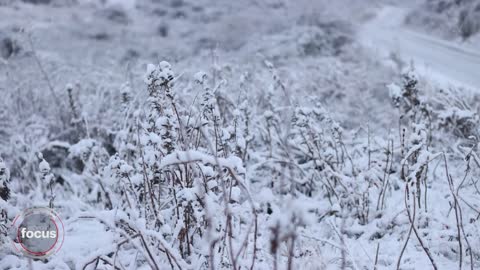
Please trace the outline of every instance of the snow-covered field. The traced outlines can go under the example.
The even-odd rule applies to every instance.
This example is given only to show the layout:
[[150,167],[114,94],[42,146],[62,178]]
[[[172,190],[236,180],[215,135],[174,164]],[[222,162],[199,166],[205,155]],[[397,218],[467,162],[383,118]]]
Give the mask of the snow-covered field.
[[[410,19],[420,4],[410,0],[397,7],[390,1],[264,0],[223,1],[219,0],[0,0],[0,270],[22,269],[120,269],[124,270],[171,269],[480,269],[480,191],[477,184],[480,174],[479,142],[480,138],[480,55],[475,43],[444,40],[433,30],[431,36]],[[51,207],[60,215],[66,228],[62,249],[46,259],[32,259],[19,253],[12,245],[12,224],[20,211],[33,206]]]

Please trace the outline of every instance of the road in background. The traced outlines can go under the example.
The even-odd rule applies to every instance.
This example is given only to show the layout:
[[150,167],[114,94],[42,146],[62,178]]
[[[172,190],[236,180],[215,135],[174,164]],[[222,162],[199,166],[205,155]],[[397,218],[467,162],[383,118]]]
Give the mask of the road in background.
[[361,42],[365,45],[377,51],[378,53],[388,55],[395,52],[403,61],[408,62],[412,61],[420,74],[436,80],[441,84],[450,84],[472,88],[480,90],[480,53],[463,47],[451,42],[440,39],[407,29],[403,23],[408,10],[396,7],[387,6],[381,9],[377,16],[365,24],[359,32]]

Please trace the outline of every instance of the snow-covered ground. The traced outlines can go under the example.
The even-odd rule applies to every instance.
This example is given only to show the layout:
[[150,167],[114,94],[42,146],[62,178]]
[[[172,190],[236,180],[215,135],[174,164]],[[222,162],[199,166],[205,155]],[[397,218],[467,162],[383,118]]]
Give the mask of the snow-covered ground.
[[[403,25],[412,10],[411,0],[394,7],[389,1],[323,0],[276,1],[168,0],[48,1],[37,5],[20,1],[0,0],[0,229],[0,270],[23,269],[141,269],[277,269],[476,269],[480,267],[479,191],[477,183],[480,172],[479,144],[480,132],[480,52]],[[51,205],[65,222],[65,241],[60,252],[44,260],[31,260],[13,250],[7,231],[17,213],[28,207]]]

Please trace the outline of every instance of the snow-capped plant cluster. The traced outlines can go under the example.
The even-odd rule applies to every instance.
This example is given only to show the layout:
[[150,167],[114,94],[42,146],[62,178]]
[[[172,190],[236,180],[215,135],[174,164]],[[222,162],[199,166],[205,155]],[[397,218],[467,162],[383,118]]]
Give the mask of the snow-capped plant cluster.
[[[401,83],[388,85],[393,109],[398,108],[398,118],[389,135],[377,134],[367,126],[347,131],[317,99],[300,105],[300,97],[292,96],[274,64],[265,61],[268,77],[267,89],[256,89],[251,74],[240,75],[239,92],[228,92],[226,73],[198,72],[187,86],[168,63],[163,61],[156,65],[148,65],[145,77],[146,104],[136,108],[125,88],[120,92],[124,97],[118,108],[124,120],[113,144],[116,151],[111,154],[98,139],[85,138],[72,145],[50,142],[61,148],[68,148],[68,163],[59,176],[52,173],[51,166],[40,152],[22,162],[21,172],[30,173],[35,182],[11,183],[7,162],[1,161],[2,205],[4,238],[16,206],[27,196],[64,211],[71,224],[88,219],[97,221],[100,233],[110,234],[113,241],[101,249],[84,252],[80,258],[48,260],[34,264],[79,269],[105,268],[162,269],[340,269],[431,267],[438,269],[457,264],[472,270],[478,267],[480,252],[473,244],[480,240],[476,223],[478,193],[475,177],[480,170],[478,155],[478,114],[453,91],[443,90],[433,98],[426,97],[415,71],[404,73]],[[463,142],[455,147],[444,147],[445,135]],[[186,86],[197,94],[180,96],[179,89]],[[68,202],[73,196],[83,203],[75,206]],[[14,181],[22,180],[22,175],[14,175]]]

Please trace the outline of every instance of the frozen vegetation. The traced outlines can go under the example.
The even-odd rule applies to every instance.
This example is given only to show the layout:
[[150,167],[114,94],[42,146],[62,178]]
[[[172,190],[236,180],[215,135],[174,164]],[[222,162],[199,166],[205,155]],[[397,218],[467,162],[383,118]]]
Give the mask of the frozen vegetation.
[[[441,84],[419,72],[409,55],[382,55],[364,44],[364,28],[389,1],[320,1],[122,0],[0,0],[0,270],[101,269],[107,270],[220,269],[247,270],[343,269],[480,269],[480,140],[480,89],[462,87],[445,77]],[[14,217],[23,209],[34,206],[52,207],[61,215],[66,229],[64,246],[57,254],[42,260],[31,260],[12,249],[11,228]],[[479,23],[476,1],[429,1],[401,6],[411,14],[420,6],[448,21],[447,13],[474,26]],[[427,27],[440,31],[444,26],[436,21]],[[478,29],[474,28],[462,38],[474,36]],[[451,65],[462,65],[461,59],[453,58]],[[415,28],[412,18],[404,22]]]
[[459,38],[466,40],[478,35],[480,28],[480,1],[476,0],[428,0],[424,1],[419,1],[418,7],[413,10],[407,19],[407,23],[414,25],[428,31],[432,31],[446,38]]

